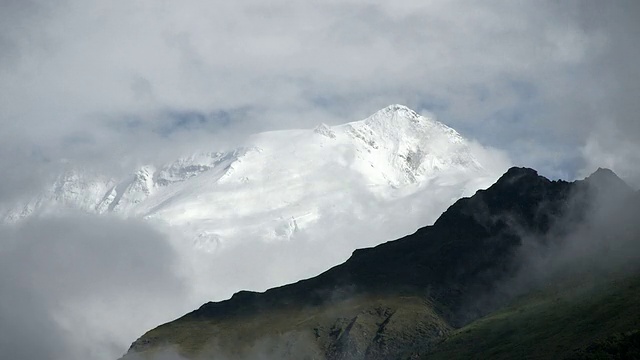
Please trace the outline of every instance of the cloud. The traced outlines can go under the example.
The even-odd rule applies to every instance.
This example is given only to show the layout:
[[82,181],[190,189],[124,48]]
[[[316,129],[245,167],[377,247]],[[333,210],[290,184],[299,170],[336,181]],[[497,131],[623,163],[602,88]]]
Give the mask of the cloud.
[[640,183],[640,167],[636,166],[640,163],[640,145],[633,139],[627,138],[627,134],[622,134],[620,129],[603,126],[600,132],[589,137],[586,143],[581,149],[583,155],[585,160],[585,166],[582,172],[584,174],[593,171],[599,167],[604,167],[617,170],[618,175],[630,183],[637,187]]
[[[635,144],[640,133],[633,114],[637,114],[638,77],[633,61],[638,57],[637,3],[624,2],[616,6],[599,2],[552,2],[520,3],[493,1],[480,3],[431,1],[365,2],[356,0],[309,3],[243,1],[226,4],[193,0],[184,2],[115,1],[109,4],[72,0],[53,4],[36,1],[3,1],[0,77],[2,139],[19,138],[26,148],[38,148],[50,158],[117,165],[123,158],[141,162],[168,148],[179,150],[204,144],[221,146],[225,139],[265,129],[313,126],[322,121],[331,124],[362,118],[390,103],[404,103],[419,110],[426,106],[443,121],[485,144],[505,149],[521,164],[534,166],[551,175],[562,174],[567,164],[582,158],[581,147],[598,134],[598,124],[608,123]],[[187,128],[189,136],[165,137],[161,123],[186,113],[207,117],[211,114],[234,113],[233,120],[221,125]],[[111,125],[132,119],[140,122],[137,130]],[[535,151],[519,149],[522,142],[533,142]],[[619,154],[615,142],[609,142],[612,154]]]
[[[636,220],[636,215],[640,209],[640,196],[607,170],[600,170],[580,183],[575,183],[571,191],[563,202],[563,209],[555,215],[549,214],[551,227],[544,234],[515,222],[510,223],[511,230],[521,238],[521,245],[514,255],[513,263],[515,270],[497,281],[491,291],[470,301],[468,318],[476,318],[512,302],[516,298],[535,291],[546,293],[559,286],[600,286],[605,283],[640,274],[640,225]],[[550,211],[544,205],[539,208],[546,212]]]
[[32,219],[17,227],[3,226],[0,230],[0,291],[2,298],[0,305],[0,350],[5,359],[49,359],[53,360],[108,359],[113,360],[123,354],[122,346],[157,324],[167,321],[185,311],[188,290],[175,268],[177,257],[165,238],[147,225],[137,221],[79,215],[75,217]]
[[563,222],[550,234],[547,243],[552,245],[545,253],[539,254],[540,258],[531,262],[543,276],[555,276],[559,274],[575,273],[595,277],[599,275],[613,273],[617,276],[626,272],[635,273],[640,269],[637,265],[640,258],[640,226],[634,216],[640,208],[640,196],[607,170],[601,170],[586,179],[581,188],[577,188],[568,200],[568,210]]

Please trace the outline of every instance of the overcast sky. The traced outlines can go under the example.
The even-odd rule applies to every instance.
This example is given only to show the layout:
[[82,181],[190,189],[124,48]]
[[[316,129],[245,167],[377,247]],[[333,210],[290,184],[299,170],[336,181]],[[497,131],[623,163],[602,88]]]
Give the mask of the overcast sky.
[[[571,180],[586,175],[599,166],[611,168],[637,189],[640,183],[640,1],[424,1],[412,0],[378,1],[336,0],[314,1],[86,0],[0,0],[0,205],[30,193],[62,168],[79,165],[110,173],[129,172],[140,164],[171,159],[197,149],[213,150],[229,148],[249,134],[264,130],[313,127],[322,122],[332,125],[361,119],[390,104],[399,103],[432,115],[466,137],[503,151],[515,164],[537,168],[543,175]],[[79,289],[105,288],[144,302],[181,288],[181,279],[163,266],[174,258],[168,245],[138,244],[132,251],[126,246],[128,239],[143,237],[164,244],[163,236],[141,224],[112,219],[90,219],[81,224],[60,218],[54,222],[34,220],[28,227],[10,230],[0,229],[4,250],[0,249],[0,296],[10,292],[16,295],[0,304],[0,316],[18,311],[19,328],[34,340],[26,345],[10,339],[0,345],[16,354],[50,354],[51,359],[87,356],[87,348],[65,345],[64,325],[73,326],[82,316],[59,307],[82,298],[82,312],[97,310],[95,299],[87,298]],[[119,241],[107,249],[94,241],[81,248],[66,268],[44,254],[51,243],[62,254],[94,231],[109,232],[116,227]],[[152,249],[153,259],[141,266],[126,261],[128,253]],[[166,289],[142,288],[149,280],[168,279]],[[96,283],[92,276],[76,276],[73,266],[106,277]],[[115,273],[103,261],[121,260],[125,260]],[[37,322],[22,322],[21,314],[40,314]],[[102,336],[96,323],[84,329],[96,338]],[[168,300],[152,309],[180,309]],[[29,276],[29,262],[41,263]],[[60,278],[68,279],[57,288],[50,287]],[[16,331],[4,327],[0,321],[0,333]],[[15,243],[18,238],[32,239],[22,244]],[[42,349],[31,346],[39,339]]]
[[238,1],[62,1],[2,0],[0,15],[0,164],[7,178],[2,183],[4,197],[26,188],[64,161],[104,165],[114,171],[190,150],[194,147],[229,147],[241,136],[266,129],[312,127],[321,122],[336,124],[360,119],[393,102],[431,113],[467,137],[506,151],[516,164],[535,167],[547,176],[573,179],[600,166],[609,166],[631,182],[639,183],[638,161],[640,73],[637,63],[640,56],[640,4],[634,1],[385,1]]

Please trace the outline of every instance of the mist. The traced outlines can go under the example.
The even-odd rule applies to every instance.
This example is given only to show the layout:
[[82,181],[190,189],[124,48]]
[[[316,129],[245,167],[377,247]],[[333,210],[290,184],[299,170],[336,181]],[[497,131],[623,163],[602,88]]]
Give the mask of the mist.
[[[510,221],[510,230],[520,237],[521,245],[513,256],[515,271],[497,280],[493,289],[479,298],[469,302],[466,317],[477,318],[511,302],[516,298],[535,291],[550,291],[562,286],[575,287],[592,286],[616,279],[640,275],[640,225],[636,219],[640,209],[640,197],[638,192],[630,187],[608,169],[602,169],[583,180],[575,182],[569,195],[564,201],[561,213],[551,217],[551,228],[543,234],[521,226],[516,222]],[[543,203],[539,211],[544,211],[547,215],[548,210]]]
[[0,345],[3,358],[14,359],[75,360],[88,359],[113,360],[123,354],[123,346],[158,324],[167,321],[185,311],[188,288],[179,274],[175,252],[163,235],[140,221],[78,214],[72,217],[31,219],[18,226],[1,226],[0,231],[0,293],[3,299],[0,305]]
[[616,272],[632,274],[637,271],[640,258],[640,225],[637,221],[637,215],[640,208],[640,198],[636,192],[621,180],[617,179],[613,173],[607,170],[601,170],[589,178],[579,187],[568,201],[569,205],[568,213],[558,227],[549,234],[546,241],[550,248],[537,259],[530,259],[531,265],[545,276],[554,276],[561,272],[584,274],[587,282],[589,276],[606,276]]

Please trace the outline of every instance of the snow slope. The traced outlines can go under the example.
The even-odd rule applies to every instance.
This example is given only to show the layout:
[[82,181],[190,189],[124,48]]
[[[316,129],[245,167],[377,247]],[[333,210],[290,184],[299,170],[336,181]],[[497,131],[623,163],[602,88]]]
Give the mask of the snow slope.
[[[243,146],[227,152],[204,152],[184,157],[170,163],[143,166],[126,179],[114,179],[98,174],[85,173],[80,169],[62,174],[54,184],[41,195],[6,212],[3,219],[8,222],[14,222],[34,214],[59,213],[65,209],[76,209],[97,214],[109,213],[146,218],[177,229],[198,248],[209,252],[244,241],[286,241],[317,231],[320,225],[340,219],[356,228],[387,221],[401,211],[406,223],[401,230],[382,231],[381,236],[400,236],[430,223],[454,200],[491,184],[499,175],[485,170],[466,140],[454,130],[432,119],[424,117],[402,105],[392,105],[363,120],[332,127],[322,124],[313,129],[277,131],[257,134],[248,139]],[[374,243],[388,238],[370,240]]]

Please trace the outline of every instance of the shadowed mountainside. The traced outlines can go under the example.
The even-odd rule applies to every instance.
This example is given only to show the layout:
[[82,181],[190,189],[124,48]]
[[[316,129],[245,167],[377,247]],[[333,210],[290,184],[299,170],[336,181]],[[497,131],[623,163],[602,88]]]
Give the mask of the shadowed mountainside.
[[551,181],[526,168],[511,168],[494,185],[452,205],[435,223],[403,238],[371,248],[356,250],[349,260],[316,277],[259,293],[242,291],[225,301],[205,304],[198,309],[174,321],[152,330],[133,343],[125,359],[150,358],[167,347],[176,347],[179,353],[189,358],[252,358],[259,354],[268,358],[384,359],[411,356],[427,352],[458,328],[500,307],[531,289],[527,288],[505,292],[503,286],[528,270],[529,254],[522,249],[550,248],[557,246],[591,216],[593,208],[603,202],[617,204],[629,200],[638,205],[637,197],[629,187],[609,170],[600,169],[585,180],[573,182]]

